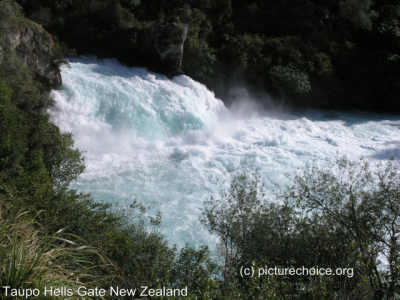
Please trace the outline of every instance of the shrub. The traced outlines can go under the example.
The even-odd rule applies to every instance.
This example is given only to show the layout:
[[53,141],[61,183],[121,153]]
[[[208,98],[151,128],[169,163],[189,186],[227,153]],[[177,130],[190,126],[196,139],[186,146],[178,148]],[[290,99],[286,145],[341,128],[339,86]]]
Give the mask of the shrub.
[[[353,264],[357,266],[357,273],[362,274],[369,284],[375,300],[381,298],[391,299],[400,295],[398,283],[400,279],[400,260],[398,254],[400,250],[400,229],[399,225],[400,219],[400,170],[398,161],[391,160],[383,164],[379,164],[371,168],[369,164],[363,160],[352,162],[345,158],[340,158],[335,165],[328,169],[313,168],[310,172],[306,172],[295,177],[295,183],[287,196],[291,201],[295,201],[306,212],[335,226],[337,231],[341,232],[341,240],[347,240],[352,246],[347,253],[342,251],[343,256],[353,256]],[[384,261],[380,261],[380,256],[386,257]]]
[[[283,194],[282,203],[272,203],[263,198],[263,188],[257,178],[242,174],[233,178],[229,187],[220,199],[213,197],[205,203],[203,224],[220,238],[221,245],[219,252],[223,260],[220,289],[236,298],[239,294],[244,299],[272,298],[317,299],[394,299],[400,295],[399,285],[400,263],[399,255],[400,247],[400,174],[399,162],[393,160],[371,167],[364,160],[353,162],[343,158],[327,169],[315,168],[294,177],[294,184]],[[258,276],[257,271],[260,266],[297,269],[317,267],[335,270],[346,268],[350,273],[333,276],[313,276],[309,274],[298,274],[291,276]],[[254,276],[244,276],[241,269],[254,267]]]
[[289,64],[288,66],[275,66],[269,71],[269,75],[274,86],[285,91],[290,94],[299,96],[307,93],[311,90],[311,86],[307,74],[301,71],[294,67]]

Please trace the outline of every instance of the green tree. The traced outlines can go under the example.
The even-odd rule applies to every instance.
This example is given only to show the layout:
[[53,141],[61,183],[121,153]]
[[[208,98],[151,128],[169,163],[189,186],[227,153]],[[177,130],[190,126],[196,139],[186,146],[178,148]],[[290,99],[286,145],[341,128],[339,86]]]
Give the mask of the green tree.
[[211,260],[208,248],[204,246],[197,250],[190,248],[187,245],[178,252],[172,269],[169,275],[170,281],[176,288],[188,287],[188,293],[196,299],[204,298],[205,299],[214,299],[218,290],[217,288],[217,284],[211,277],[215,275],[216,267],[215,263]]
[[[342,234],[342,239],[347,240],[353,246],[352,255],[358,272],[363,273],[368,280],[374,299],[392,299],[399,296],[399,275],[400,263],[399,259],[400,241],[400,174],[399,162],[394,160],[389,161],[385,164],[378,165],[372,168],[364,160],[352,162],[342,157],[331,169],[324,169],[314,168],[310,171],[295,177],[295,183],[287,197],[290,201],[294,201],[309,214],[335,225]],[[380,260],[379,256],[385,256],[384,261]]]
[[372,29],[372,18],[377,17],[377,13],[373,10],[371,8],[373,1],[369,0],[345,0],[339,4],[339,16],[347,20],[356,26],[365,29]]
[[[209,200],[205,201],[205,210],[203,214],[202,224],[211,232],[216,234],[220,237],[226,272],[230,272],[230,267],[251,262],[251,257],[248,257],[247,246],[251,235],[251,231],[256,221],[256,215],[261,214],[263,192],[258,177],[249,177],[245,173],[237,176],[233,177],[228,190],[224,192],[223,196],[219,199],[212,196]],[[227,274],[228,277],[233,274]]]
[[[399,296],[399,277],[400,217],[399,213],[400,191],[400,180],[399,165],[398,161],[391,161],[371,168],[364,160],[352,162],[344,158],[328,169],[314,168],[294,177],[294,183],[277,204],[265,200],[262,186],[257,178],[242,174],[233,178],[228,189],[220,198],[212,197],[205,204],[203,224],[220,238],[221,246],[218,251],[223,259],[221,267],[223,279],[220,285],[222,290],[231,295],[251,299],[259,297],[291,297],[295,299],[314,298],[343,299],[392,299]],[[350,273],[333,276],[313,276],[309,274],[297,274],[293,276],[269,276],[241,277],[240,268],[251,266],[257,268],[265,266],[284,268],[320,267],[335,270],[348,269]]]
[[307,93],[311,90],[311,86],[307,74],[290,65],[286,66],[274,66],[269,72],[270,77],[274,86],[283,90],[293,95],[302,95]]

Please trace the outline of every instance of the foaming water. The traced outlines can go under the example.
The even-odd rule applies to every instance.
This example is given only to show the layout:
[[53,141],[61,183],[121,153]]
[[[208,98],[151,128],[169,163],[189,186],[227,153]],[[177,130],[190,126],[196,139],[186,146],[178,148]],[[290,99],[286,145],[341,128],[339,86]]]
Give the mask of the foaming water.
[[298,168],[307,168],[316,163],[323,166],[344,155],[355,160],[361,156],[371,160],[379,160],[400,155],[400,143],[399,139],[400,117],[379,114],[308,111],[295,113],[271,112],[259,111],[256,105],[237,105],[231,112],[202,85],[185,76],[179,76],[172,79],[137,68],[127,68],[112,60],[101,60],[81,58],[71,61],[71,68],[62,69],[63,88],[52,92],[57,104],[50,111],[52,121],[64,131],[73,133],[77,147],[85,151],[86,170],[72,187],[92,194],[96,200],[119,203],[122,207],[127,206],[135,200],[144,204],[151,204],[153,213],[160,211],[163,217],[163,232],[171,242],[183,246],[186,242],[193,246],[206,244],[213,248],[216,240],[206,232],[199,222],[204,200],[212,195],[219,194],[223,180],[233,173],[242,172],[258,172],[272,196],[275,186],[283,187],[288,181],[286,174],[296,172]]

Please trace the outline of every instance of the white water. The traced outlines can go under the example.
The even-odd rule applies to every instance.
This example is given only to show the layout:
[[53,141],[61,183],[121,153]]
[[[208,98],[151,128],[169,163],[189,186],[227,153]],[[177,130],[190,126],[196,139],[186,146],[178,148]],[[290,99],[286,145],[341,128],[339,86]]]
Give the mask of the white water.
[[216,240],[206,232],[199,223],[203,202],[212,194],[219,194],[222,180],[234,172],[258,172],[272,195],[275,185],[282,187],[289,181],[285,174],[296,172],[298,168],[309,167],[316,163],[323,166],[343,155],[355,160],[362,156],[372,161],[400,155],[400,142],[399,137],[400,117],[378,114],[307,111],[295,113],[259,111],[256,106],[241,103],[231,112],[202,85],[185,76],[178,76],[171,81],[161,75],[150,73],[143,69],[123,67],[114,61],[82,58],[71,62],[71,69],[62,69],[63,89],[52,92],[57,104],[50,111],[52,121],[64,131],[73,133],[77,147],[85,152],[86,170],[72,187],[91,193],[97,201],[116,202],[123,206],[127,206],[136,200],[140,203],[152,205],[152,213],[161,211],[163,219],[163,232],[170,241],[181,246],[188,242],[191,246],[206,244],[213,248]]

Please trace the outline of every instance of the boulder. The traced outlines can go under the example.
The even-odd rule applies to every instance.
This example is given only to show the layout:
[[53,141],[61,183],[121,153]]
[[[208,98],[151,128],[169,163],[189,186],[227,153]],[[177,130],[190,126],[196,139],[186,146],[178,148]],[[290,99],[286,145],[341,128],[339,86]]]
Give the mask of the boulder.
[[0,55],[2,60],[6,54],[6,50],[15,52],[20,61],[29,67],[34,72],[38,79],[42,81],[50,87],[57,87],[61,85],[62,81],[60,71],[58,65],[53,61],[52,48],[54,44],[50,34],[45,31],[41,26],[32,22],[27,22],[24,24],[18,24],[3,26],[0,31]]
[[183,47],[188,31],[188,24],[173,22],[171,23],[153,23],[140,30],[138,34],[138,46],[142,49],[144,53],[151,56],[155,63],[150,65],[151,70],[152,69],[156,68],[158,72],[161,72],[169,76],[173,76],[182,74],[182,69]]

